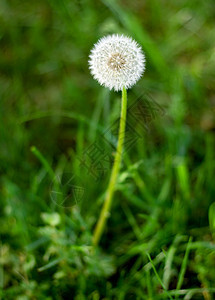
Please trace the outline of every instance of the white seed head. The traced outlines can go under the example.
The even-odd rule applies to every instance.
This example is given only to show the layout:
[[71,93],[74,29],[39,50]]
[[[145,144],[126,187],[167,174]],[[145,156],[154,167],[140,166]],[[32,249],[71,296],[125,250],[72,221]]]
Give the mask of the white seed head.
[[114,89],[116,91],[122,90],[124,86],[127,89],[133,86],[140,78],[144,72],[145,68],[145,57],[140,46],[133,40],[129,37],[121,35],[109,35],[99,40],[94,46],[89,57],[89,64],[91,72],[94,78],[102,85],[110,89]]

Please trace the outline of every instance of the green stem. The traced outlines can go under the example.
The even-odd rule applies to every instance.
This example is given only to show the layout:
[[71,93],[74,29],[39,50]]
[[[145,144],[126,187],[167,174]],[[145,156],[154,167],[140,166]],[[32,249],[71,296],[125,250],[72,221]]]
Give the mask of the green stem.
[[106,197],[101,211],[100,216],[94,231],[93,238],[93,244],[96,246],[99,242],[103,233],[106,223],[108,217],[109,217],[115,186],[119,171],[122,157],[122,153],[125,134],[126,121],[127,105],[127,92],[125,88],[123,88],[122,93],[122,98],[121,111],[120,122],[118,138],[117,150],[116,151],[114,163],[112,170],[110,179],[109,184],[107,190]]

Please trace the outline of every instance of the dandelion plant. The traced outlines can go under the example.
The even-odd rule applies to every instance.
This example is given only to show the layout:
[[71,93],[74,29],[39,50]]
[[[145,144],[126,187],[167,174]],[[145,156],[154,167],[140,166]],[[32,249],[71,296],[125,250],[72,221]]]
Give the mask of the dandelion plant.
[[121,91],[122,95],[120,121],[117,146],[109,183],[107,189],[103,206],[93,234],[93,244],[98,245],[105,227],[106,221],[110,214],[111,206],[118,175],[120,170],[120,166],[122,158],[123,145],[125,136],[127,105],[127,89],[132,87],[141,77],[145,69],[145,57],[141,48],[134,40],[127,36],[114,34],[115,35],[109,35],[101,39],[96,43],[91,51],[89,62],[91,73],[96,80],[102,85],[110,89],[110,90]]

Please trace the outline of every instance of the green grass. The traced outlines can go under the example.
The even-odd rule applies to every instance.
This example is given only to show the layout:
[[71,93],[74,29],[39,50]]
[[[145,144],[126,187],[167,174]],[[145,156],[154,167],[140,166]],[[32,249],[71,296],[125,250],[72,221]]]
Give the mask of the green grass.
[[[215,87],[214,24],[215,10],[213,1],[156,1],[117,1],[109,0],[97,1],[83,0],[11,1],[1,0],[0,5],[0,235],[0,298],[20,300],[35,299],[93,299],[180,299],[211,300],[215,298],[215,187],[214,183],[215,173],[215,106],[214,97]],[[127,137],[127,142],[134,137],[136,130],[140,136],[124,154],[121,172],[117,182],[110,218],[98,248],[92,248],[92,233],[100,213],[110,174],[110,163],[106,162],[104,175],[94,168],[89,170],[79,163],[86,157],[85,151],[95,143],[112,158],[113,149],[104,142],[102,135],[119,118],[121,93],[110,92],[93,80],[88,68],[89,51],[100,37],[112,33],[121,33],[134,37],[143,48],[147,61],[145,74],[135,87],[128,91],[128,108],[139,98],[142,103],[149,103],[153,106],[146,108],[144,117],[133,123],[128,112],[128,123],[133,125],[133,133]],[[152,120],[146,115],[150,111]]]

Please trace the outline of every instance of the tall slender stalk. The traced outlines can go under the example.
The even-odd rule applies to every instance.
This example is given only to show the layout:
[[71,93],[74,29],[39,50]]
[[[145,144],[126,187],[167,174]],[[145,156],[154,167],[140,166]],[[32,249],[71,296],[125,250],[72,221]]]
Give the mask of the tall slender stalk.
[[117,147],[113,166],[109,183],[107,190],[106,195],[99,219],[95,228],[93,236],[93,244],[96,246],[99,242],[103,233],[106,223],[108,216],[109,218],[115,186],[119,172],[122,158],[123,145],[124,141],[126,124],[127,104],[127,92],[125,88],[123,88],[122,93],[121,113],[120,118],[120,122]]

